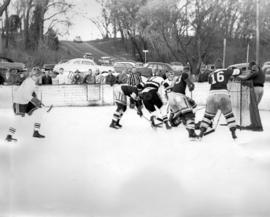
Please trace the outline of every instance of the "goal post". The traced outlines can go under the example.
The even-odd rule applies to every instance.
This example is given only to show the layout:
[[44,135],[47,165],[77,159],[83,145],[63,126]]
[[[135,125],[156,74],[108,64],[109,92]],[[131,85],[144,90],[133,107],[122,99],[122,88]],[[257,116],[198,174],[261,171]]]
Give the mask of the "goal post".
[[228,88],[230,92],[233,111],[235,116],[238,128],[256,131],[263,131],[263,128],[257,103],[252,81],[233,81],[228,83]]

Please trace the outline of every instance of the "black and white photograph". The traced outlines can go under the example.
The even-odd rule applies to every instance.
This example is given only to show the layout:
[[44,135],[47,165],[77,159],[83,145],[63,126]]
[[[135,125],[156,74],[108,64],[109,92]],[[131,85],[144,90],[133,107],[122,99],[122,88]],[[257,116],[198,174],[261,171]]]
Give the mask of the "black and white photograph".
[[0,0],[0,217],[270,217],[270,0]]

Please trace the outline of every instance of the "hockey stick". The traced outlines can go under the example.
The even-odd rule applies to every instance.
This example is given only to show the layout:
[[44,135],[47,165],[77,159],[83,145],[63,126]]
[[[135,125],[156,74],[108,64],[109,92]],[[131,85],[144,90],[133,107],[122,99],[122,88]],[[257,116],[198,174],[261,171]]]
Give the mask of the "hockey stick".
[[203,136],[208,135],[216,131],[217,125],[218,127],[219,121],[222,113],[219,109],[219,113],[218,118],[216,122],[216,123],[213,128],[203,134],[205,135]]
[[205,106],[201,106],[199,107],[198,105],[197,107],[193,109],[194,114],[195,113],[201,110],[205,109]]
[[[52,103],[46,111],[48,113],[52,110],[53,106]],[[42,102],[41,106],[42,104],[42,107],[46,107]]]
[[[143,114],[141,114],[143,115],[139,117],[142,117],[149,122],[152,123],[150,119],[148,118]],[[163,123],[161,122],[162,123],[156,124],[156,127],[161,127]],[[136,112],[138,112],[137,108],[135,108]]]

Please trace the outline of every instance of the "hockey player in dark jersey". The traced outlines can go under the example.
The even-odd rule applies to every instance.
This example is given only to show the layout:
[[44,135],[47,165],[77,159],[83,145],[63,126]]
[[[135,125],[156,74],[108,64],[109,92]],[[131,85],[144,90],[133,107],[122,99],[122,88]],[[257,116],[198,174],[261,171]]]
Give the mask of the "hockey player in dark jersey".
[[229,92],[227,88],[227,84],[229,80],[232,75],[238,75],[241,71],[238,69],[217,69],[209,75],[210,92],[206,104],[206,108],[204,116],[200,126],[200,133],[199,137],[202,138],[206,132],[208,127],[212,122],[218,110],[220,110],[225,117],[233,139],[237,139],[236,132],[236,123],[234,115],[232,111],[232,107]]
[[171,92],[169,95],[169,104],[171,109],[173,113],[173,117],[170,118],[175,120],[178,119],[181,115],[181,119],[185,125],[186,128],[188,132],[190,138],[193,139],[197,138],[197,136],[195,132],[195,115],[194,115],[192,106],[185,94],[186,94],[186,87],[188,87],[190,91],[193,91],[195,86],[193,82],[189,79],[189,75],[185,72],[180,75],[180,76],[176,78],[172,85]]
[[[160,96],[158,92],[160,88],[164,81],[164,80],[161,76],[160,78],[158,71],[153,71],[153,76],[146,81],[144,87],[143,92],[142,90],[141,95],[145,108],[149,111],[150,115],[151,126],[155,128],[160,125],[156,123],[157,118],[158,114],[156,113],[161,112],[162,114],[162,121],[165,125],[167,129],[171,128],[168,122],[167,112],[163,113],[160,109],[163,105],[163,103]],[[156,110],[156,106],[159,110],[159,111]]]
[[130,99],[130,107],[133,108],[135,104],[137,110],[137,114],[140,116],[144,115],[143,114],[141,109],[142,107],[142,103],[139,97],[138,91],[139,93],[140,87],[142,90],[142,85],[138,85],[138,88],[133,86],[127,85],[118,85],[114,90],[114,100],[116,104],[117,108],[114,114],[113,113],[113,118],[111,123],[110,126],[112,128],[118,129],[122,127],[119,122],[127,108],[127,97],[131,98]]

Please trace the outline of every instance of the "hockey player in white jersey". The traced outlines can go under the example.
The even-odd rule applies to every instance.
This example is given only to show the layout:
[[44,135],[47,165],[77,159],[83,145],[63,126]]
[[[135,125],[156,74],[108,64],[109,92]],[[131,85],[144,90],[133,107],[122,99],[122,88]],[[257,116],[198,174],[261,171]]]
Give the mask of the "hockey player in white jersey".
[[[36,84],[42,74],[41,70],[39,68],[35,67],[31,70],[31,71],[29,75],[22,83],[14,93],[13,106],[13,110],[16,116],[17,115],[23,117],[27,114],[28,115],[32,115],[35,110],[42,107],[42,105],[41,101],[37,98],[35,90],[36,90]],[[12,141],[16,141],[18,140],[14,137],[16,130],[16,128],[12,127],[10,127],[8,133],[6,137],[6,141],[10,142]],[[36,122],[35,124],[34,122],[34,128],[33,137],[38,138],[43,138],[46,136],[41,135],[39,132],[40,127],[40,123]]]
[[[170,114],[170,107],[168,102],[168,98],[171,91],[173,81],[174,77],[174,73],[173,71],[169,71],[167,72],[166,73],[166,78],[163,83],[159,89],[159,93],[161,97],[163,104],[163,105],[161,108],[161,112],[163,115],[163,121],[166,125],[166,128],[169,129],[172,127],[168,124],[168,118]],[[166,123],[167,121],[167,125]]]
[[[156,122],[158,115],[161,111],[160,110],[163,104],[160,95],[158,91],[162,84],[163,84],[164,80],[163,78],[159,76],[159,72],[157,70],[153,72],[153,76],[146,81],[145,84],[143,91],[142,90],[141,95],[145,108],[149,111],[150,115],[151,126],[155,128],[155,127],[159,126]],[[168,123],[168,118],[166,113],[162,115],[162,119],[165,124],[167,129],[171,128],[170,127]],[[156,106],[159,109],[159,110],[156,110]]]

